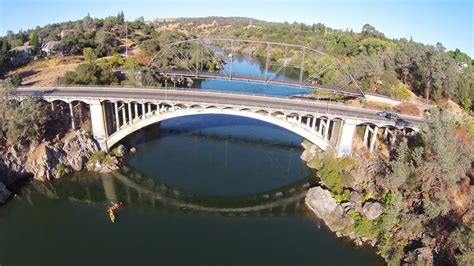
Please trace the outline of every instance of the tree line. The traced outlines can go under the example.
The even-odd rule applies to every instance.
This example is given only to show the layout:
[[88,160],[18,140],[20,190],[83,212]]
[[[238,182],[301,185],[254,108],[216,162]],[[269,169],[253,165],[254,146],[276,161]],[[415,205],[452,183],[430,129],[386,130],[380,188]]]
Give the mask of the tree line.
[[[407,91],[403,88],[408,88],[418,95],[430,100],[439,100],[443,98],[448,98],[460,104],[466,109],[470,109],[474,100],[474,69],[472,60],[469,56],[458,49],[449,52],[440,42],[434,45],[427,45],[403,38],[399,39],[390,39],[370,25],[366,23],[358,33],[352,30],[336,30],[319,23],[309,25],[301,23],[277,23],[254,20],[246,18],[226,18],[211,17],[207,18],[184,18],[169,22],[193,34],[209,35],[243,39],[259,40],[298,44],[307,46],[337,57],[348,65],[350,71],[360,83],[365,91],[383,94],[400,98],[407,97]],[[322,57],[307,60],[311,62],[305,65],[305,69],[315,69],[329,59]],[[265,57],[266,50],[262,48],[253,55]],[[198,25],[208,25],[204,30]],[[162,22],[156,25],[167,25]]]

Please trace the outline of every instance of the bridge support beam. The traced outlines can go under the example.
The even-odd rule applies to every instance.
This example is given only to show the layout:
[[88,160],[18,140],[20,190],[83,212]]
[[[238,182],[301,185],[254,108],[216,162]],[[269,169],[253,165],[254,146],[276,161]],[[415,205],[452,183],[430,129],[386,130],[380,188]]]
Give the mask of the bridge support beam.
[[373,151],[377,140],[378,128],[379,127],[375,126],[373,131],[370,144],[369,149],[372,154]]
[[97,100],[90,103],[90,107],[91,117],[93,136],[102,151],[107,152],[108,148],[106,144],[107,137],[106,124],[105,114],[103,106],[101,102]]
[[[373,130],[372,127],[370,125],[367,125],[365,129],[363,143],[364,146],[369,148],[369,151],[372,153],[374,149],[376,143],[378,131],[378,127],[376,126],[374,126]],[[370,136],[370,141],[369,138],[369,134]]]
[[74,117],[74,109],[72,104],[70,101],[69,106],[70,112],[71,126],[73,130],[76,128]]
[[352,147],[354,135],[356,131],[356,123],[349,120],[343,121],[342,132],[340,133],[340,137],[338,145],[337,154],[339,157],[346,156],[350,156],[352,152]]
[[118,131],[120,127],[120,122],[118,108],[118,104],[116,101],[114,104],[114,110],[116,125],[116,130]]

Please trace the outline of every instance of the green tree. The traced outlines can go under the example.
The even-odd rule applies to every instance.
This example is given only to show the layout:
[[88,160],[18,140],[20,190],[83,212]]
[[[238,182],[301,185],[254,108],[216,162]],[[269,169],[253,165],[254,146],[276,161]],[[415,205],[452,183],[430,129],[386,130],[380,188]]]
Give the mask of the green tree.
[[95,64],[95,62],[97,59],[97,54],[95,50],[91,48],[86,48],[83,50],[83,54],[85,62],[85,63],[90,64]]
[[5,52],[5,53],[9,51],[10,47],[8,39],[4,37],[2,40],[2,42],[1,51]]
[[423,204],[426,217],[431,220],[437,216],[446,214],[449,210],[449,195],[458,189],[457,183],[461,180],[474,159],[471,146],[463,144],[455,135],[456,125],[451,113],[446,109],[433,109],[424,126],[421,135],[425,145],[423,159],[419,163],[417,174],[422,182],[421,192],[423,193]]
[[16,143],[23,139],[34,140],[41,136],[44,130],[44,127],[48,119],[46,109],[42,103],[31,97],[22,100],[22,105],[12,99],[16,93],[16,87],[11,78],[7,78],[3,83],[0,92],[0,127],[3,136],[6,136],[10,143]]
[[38,52],[40,47],[39,39],[38,35],[36,31],[33,31],[29,36],[29,45],[33,47],[33,51]]

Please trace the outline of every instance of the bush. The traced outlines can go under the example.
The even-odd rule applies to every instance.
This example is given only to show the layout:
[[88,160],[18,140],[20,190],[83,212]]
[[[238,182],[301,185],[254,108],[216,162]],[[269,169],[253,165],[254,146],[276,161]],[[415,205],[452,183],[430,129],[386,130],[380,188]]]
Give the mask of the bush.
[[322,183],[328,187],[334,194],[340,194],[343,192],[343,188],[351,187],[354,181],[354,177],[349,173],[348,169],[353,166],[354,162],[351,158],[347,157],[340,158],[336,158],[332,151],[326,151],[317,156],[316,160],[316,164],[317,176],[321,179]]
[[471,99],[466,97],[461,100],[461,105],[464,110],[468,112],[471,111],[472,106],[472,102]]
[[380,228],[378,228],[377,223],[376,221],[371,221],[369,220],[358,212],[354,210],[350,210],[348,213],[354,220],[353,230],[356,235],[360,237],[365,237],[374,238],[378,236],[380,232]]
[[98,163],[102,163],[105,160],[106,154],[100,151],[95,151],[97,152],[92,153],[90,157],[89,158],[88,163],[94,164]]
[[57,176],[60,177],[64,176],[64,175],[69,173],[69,170],[64,164],[60,163],[56,165]]
[[411,95],[410,93],[403,85],[399,84],[393,88],[393,90],[392,95],[396,98],[403,100],[404,100],[408,99]]

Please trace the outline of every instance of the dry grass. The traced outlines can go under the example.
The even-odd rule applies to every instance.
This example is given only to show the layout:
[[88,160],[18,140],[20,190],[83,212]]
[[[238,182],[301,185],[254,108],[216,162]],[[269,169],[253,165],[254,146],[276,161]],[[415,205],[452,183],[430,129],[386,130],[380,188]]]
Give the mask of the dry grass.
[[382,103],[371,101],[367,101],[364,107],[369,109],[382,110],[391,110],[392,108],[388,105],[384,103]]
[[401,103],[394,108],[400,112],[400,113],[408,115],[419,116],[421,115],[421,111],[420,110],[415,104],[409,103]]

